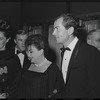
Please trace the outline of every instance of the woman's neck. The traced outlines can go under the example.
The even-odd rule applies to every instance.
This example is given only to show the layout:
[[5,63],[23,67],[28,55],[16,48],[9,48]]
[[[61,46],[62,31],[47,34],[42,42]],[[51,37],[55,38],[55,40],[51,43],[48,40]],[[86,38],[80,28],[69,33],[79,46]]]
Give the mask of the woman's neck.
[[37,66],[42,66],[45,62],[46,58],[42,55],[35,64]]

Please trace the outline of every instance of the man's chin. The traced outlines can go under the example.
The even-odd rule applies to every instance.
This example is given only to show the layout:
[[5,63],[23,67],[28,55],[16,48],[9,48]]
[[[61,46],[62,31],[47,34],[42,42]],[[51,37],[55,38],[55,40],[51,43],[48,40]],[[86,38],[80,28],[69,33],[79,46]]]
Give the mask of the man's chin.
[[57,44],[58,43],[61,43],[61,40],[60,39],[56,39]]
[[21,51],[25,51],[25,48],[24,48],[22,49],[21,50]]

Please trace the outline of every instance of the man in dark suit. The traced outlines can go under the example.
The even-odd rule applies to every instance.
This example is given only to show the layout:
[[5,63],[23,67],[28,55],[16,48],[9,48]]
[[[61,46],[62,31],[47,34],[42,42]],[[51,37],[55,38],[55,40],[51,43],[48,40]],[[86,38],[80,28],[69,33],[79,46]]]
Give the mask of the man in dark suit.
[[57,43],[59,43],[63,44],[62,53],[62,58],[61,69],[63,77],[65,84],[65,89],[63,95],[64,98],[100,98],[100,53],[96,48],[85,43],[76,37],[77,29],[78,24],[75,17],[74,17],[70,14],[63,14],[56,19],[54,23],[54,30],[53,34],[55,37],[57,41]]
[[18,30],[15,35],[14,41],[16,45],[14,45],[16,46],[12,48],[12,52],[17,55],[20,61],[20,64],[21,68],[26,69],[29,67],[30,63],[30,61],[29,61],[25,51],[26,50],[25,46],[25,42],[28,36],[27,32],[26,32],[23,30]]

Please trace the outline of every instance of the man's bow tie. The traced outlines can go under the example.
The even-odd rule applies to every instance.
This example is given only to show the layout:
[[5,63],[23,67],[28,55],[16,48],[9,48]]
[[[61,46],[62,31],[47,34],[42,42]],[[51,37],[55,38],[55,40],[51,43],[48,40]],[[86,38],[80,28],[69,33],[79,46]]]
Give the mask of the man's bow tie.
[[64,48],[64,47],[59,49],[61,49],[61,67],[62,65],[62,64],[64,53],[66,50],[70,51],[72,50],[68,47]]
[[25,51],[22,51],[22,52],[18,50],[17,49],[17,54],[21,54],[19,53],[25,54]]
[[64,52],[66,50],[70,51],[72,50],[68,47],[64,48],[64,47],[59,49],[62,49],[60,50]]

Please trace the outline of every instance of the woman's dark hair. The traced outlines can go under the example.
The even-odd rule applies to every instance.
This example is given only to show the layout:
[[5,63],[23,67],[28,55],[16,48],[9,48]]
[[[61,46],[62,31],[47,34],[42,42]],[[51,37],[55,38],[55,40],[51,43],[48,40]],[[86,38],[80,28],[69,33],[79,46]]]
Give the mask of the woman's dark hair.
[[5,37],[7,38],[7,39],[11,37],[11,31],[10,33],[11,29],[11,26],[6,20],[0,19],[0,32],[3,32]]
[[1,28],[0,27],[0,32],[2,32],[7,39],[11,37],[10,32],[8,30]]
[[45,57],[48,50],[48,42],[45,36],[38,34],[33,34],[31,35],[27,38],[27,39],[25,43],[26,49],[30,46],[33,45],[39,50],[43,49],[44,51],[44,53]]

